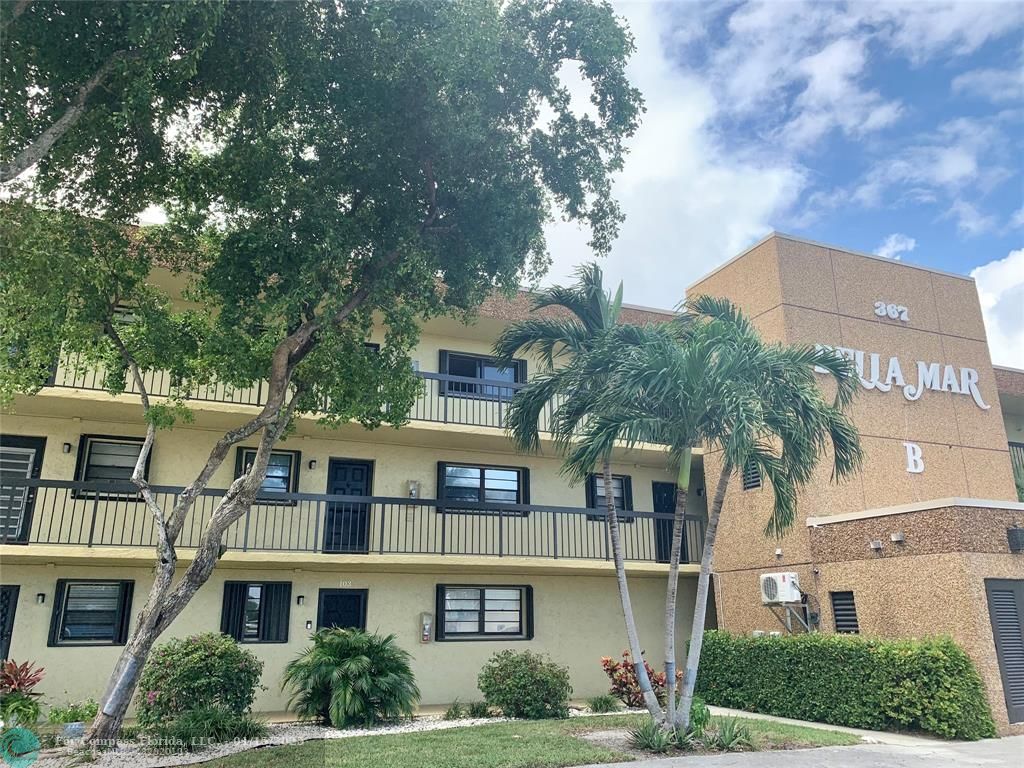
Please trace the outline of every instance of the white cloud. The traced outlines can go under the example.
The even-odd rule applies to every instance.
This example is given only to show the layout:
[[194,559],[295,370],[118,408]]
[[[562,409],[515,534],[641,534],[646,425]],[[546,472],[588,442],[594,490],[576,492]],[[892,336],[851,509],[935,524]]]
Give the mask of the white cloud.
[[1010,252],[1006,258],[990,262],[973,270],[970,275],[975,279],[984,317],[989,345],[994,363],[1024,369],[1024,247]]
[[1023,205],[1015,211],[1010,218],[1009,224],[1010,228],[1016,229],[1017,228],[1024,228],[1024,205]]
[[887,236],[879,246],[875,250],[876,255],[896,260],[901,259],[901,254],[910,252],[914,250],[917,244],[916,239],[901,233],[894,233]]
[[952,80],[951,89],[954,94],[976,96],[997,103],[1018,103],[1024,98],[1024,70],[1018,67],[1007,69],[979,69],[966,72],[957,76]]
[[996,220],[994,216],[981,213],[976,206],[968,202],[957,199],[952,205],[945,216],[951,217],[955,220],[958,231],[963,235],[971,237],[980,235],[995,228]]

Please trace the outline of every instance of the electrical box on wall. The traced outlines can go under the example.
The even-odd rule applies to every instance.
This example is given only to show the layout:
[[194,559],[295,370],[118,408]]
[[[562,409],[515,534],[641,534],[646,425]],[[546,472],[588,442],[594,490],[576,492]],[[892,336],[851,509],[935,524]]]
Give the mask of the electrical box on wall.
[[425,612],[420,614],[420,643],[428,643],[432,640],[433,626],[433,615]]
[[799,603],[803,597],[799,585],[798,575],[794,572],[766,573],[760,576],[760,582],[762,603],[768,605],[790,603]]

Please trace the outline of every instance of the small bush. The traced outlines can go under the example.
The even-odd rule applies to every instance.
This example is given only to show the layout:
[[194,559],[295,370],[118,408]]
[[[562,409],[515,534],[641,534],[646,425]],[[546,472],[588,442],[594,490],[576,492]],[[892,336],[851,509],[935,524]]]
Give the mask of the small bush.
[[703,735],[711,719],[711,714],[709,709],[702,698],[698,696],[692,700],[690,712],[690,731],[694,736],[699,737]]
[[4,694],[0,699],[0,718],[5,728],[16,727],[21,727],[33,730],[40,716],[41,706],[38,698],[20,691]]
[[34,665],[30,662],[17,663],[11,660],[5,660],[0,665],[0,717],[6,729],[17,726],[34,729],[41,713],[40,694],[33,691],[35,687],[41,682],[45,674],[45,670]]
[[246,714],[238,714],[220,705],[199,707],[182,713],[173,720],[163,722],[153,727],[148,734],[147,747],[157,751],[176,750],[185,752],[199,750],[211,745],[241,739],[254,739],[264,737],[267,732],[266,725]]
[[779,637],[733,636],[719,630],[705,633],[697,688],[705,700],[716,705],[787,717],[876,730],[921,730],[947,738],[972,740],[996,735],[982,682],[968,656],[949,637],[914,640],[886,640],[844,635],[811,634]]
[[751,735],[748,727],[735,718],[723,718],[717,722],[717,727],[707,730],[704,737],[704,743],[708,748],[724,751],[736,751],[751,748],[753,743]]
[[90,721],[97,715],[99,704],[92,698],[77,702],[72,702],[62,707],[58,706],[50,707],[47,717],[49,724],[61,724]]
[[533,719],[563,718],[568,716],[568,704],[572,691],[567,668],[559,666],[543,655],[527,651],[519,652],[505,650],[494,654],[483,668],[478,678],[478,685],[488,705],[500,708],[506,717]]
[[410,665],[411,655],[398,646],[394,635],[382,636],[356,629],[331,628],[319,631],[313,637],[313,645],[285,667],[285,685],[294,689],[289,704],[302,718],[315,719],[340,727],[388,722],[411,717],[420,696]]
[[465,706],[456,698],[447,709],[443,716],[443,720],[456,720],[465,719],[467,716],[467,711]]
[[477,702],[472,702],[466,705],[466,715],[468,718],[479,719],[488,718],[492,716],[489,706],[486,702],[479,701]]
[[676,746],[676,738],[672,731],[664,729],[650,717],[643,719],[640,725],[630,730],[628,737],[629,744],[636,749],[657,754],[665,753]]
[[237,716],[243,715],[250,710],[259,684],[263,663],[228,636],[217,633],[207,633],[185,638],[173,639],[155,648],[146,663],[139,681],[137,715],[139,725],[145,729],[172,721],[186,713],[210,707],[218,707]]
[[[620,662],[610,657],[603,657],[600,664],[610,679],[611,685],[610,693],[621,701],[629,708],[642,708],[645,704],[631,656],[628,650],[623,650],[622,655],[624,659]],[[664,706],[667,695],[667,678],[665,672],[656,672],[644,658],[643,663],[651,683],[652,689],[660,703]],[[680,669],[676,674],[677,685],[682,679],[683,673]]]
[[601,694],[588,699],[587,704],[590,711],[594,713],[607,713],[617,711],[619,704],[618,698],[610,694]]

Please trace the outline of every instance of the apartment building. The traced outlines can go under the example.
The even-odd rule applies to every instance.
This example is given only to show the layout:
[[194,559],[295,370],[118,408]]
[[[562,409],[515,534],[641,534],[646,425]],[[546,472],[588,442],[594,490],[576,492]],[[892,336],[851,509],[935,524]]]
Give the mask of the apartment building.
[[[537,366],[527,357],[508,370],[497,370],[488,354],[503,326],[529,314],[529,297],[488,300],[472,325],[439,318],[426,324],[415,357],[424,388],[405,427],[369,432],[354,424],[328,429],[305,417],[274,454],[263,499],[229,529],[216,573],[169,630],[170,636],[222,630],[243,642],[266,663],[257,709],[282,710],[281,671],[320,626],[357,626],[392,634],[411,652],[425,705],[477,698],[476,673],[494,650],[512,647],[543,651],[570,668],[576,697],[607,690],[599,657],[619,653],[626,645],[601,506],[608,491],[623,514],[622,530],[634,607],[648,656],[658,664],[675,469],[659,445],[616,451],[611,490],[597,478],[574,488],[565,481],[548,438],[537,455],[516,454],[501,427],[508,403]],[[951,635],[967,649],[982,673],[996,720],[1005,732],[1024,727],[1024,507],[1017,499],[1013,468],[1024,478],[1024,371],[992,367],[976,287],[966,278],[774,234],[693,285],[688,293],[726,296],[744,308],[767,339],[834,346],[855,361],[862,389],[852,411],[867,454],[861,474],[837,486],[825,468],[800,498],[798,522],[781,541],[763,538],[772,495],[750,469],[733,478],[720,524],[709,625],[737,632],[855,632],[876,636]],[[49,670],[42,691],[55,701],[99,694],[150,583],[154,540],[149,515],[126,484],[144,431],[136,395],[109,396],[97,374],[63,359],[39,395],[18,399],[0,423],[0,526],[0,624],[3,656],[37,661]],[[167,500],[195,475],[215,438],[253,413],[264,395],[260,385],[244,392],[211,385],[192,393],[195,421],[158,434],[147,477]],[[678,631],[688,634],[706,514],[704,487],[716,481],[721,463],[714,451],[695,460],[685,533]],[[796,573],[800,598],[783,604],[761,591],[762,576]],[[179,546],[183,562],[219,494],[212,489],[196,506]],[[221,469],[210,487],[223,490],[250,459],[248,442]],[[664,321],[669,312],[631,307],[623,312],[626,322]],[[160,374],[150,376],[150,391],[168,391]]]
[[[305,416],[274,452],[264,486],[268,494],[228,530],[216,572],[171,627],[168,637],[223,630],[248,646],[266,665],[256,709],[277,712],[287,705],[280,678],[285,664],[307,646],[311,632],[326,626],[354,626],[394,635],[410,653],[425,705],[480,698],[475,678],[494,651],[510,647],[543,651],[571,669],[575,696],[593,695],[608,689],[599,658],[620,653],[627,646],[603,512],[605,490],[600,476],[573,488],[562,475],[550,440],[543,439],[539,455],[518,455],[503,430],[505,408],[536,366],[534,359],[520,359],[512,370],[497,370],[489,354],[502,327],[529,314],[529,297],[489,299],[472,325],[439,318],[426,324],[414,357],[424,387],[405,427],[367,431],[355,423],[330,429]],[[107,395],[101,375],[64,358],[41,393],[18,399],[0,422],[1,471],[0,618],[3,657],[33,661],[48,669],[42,690],[50,702],[99,696],[151,583],[155,540],[151,517],[128,481],[146,430],[136,394]],[[645,446],[615,454],[613,497],[622,514],[622,531],[633,600],[651,661],[660,664],[667,563],[676,472],[662,447]],[[217,438],[255,413],[265,394],[260,385],[243,391],[212,385],[191,393],[194,422],[158,433],[146,475],[165,503],[196,475]],[[251,459],[255,440],[237,446],[191,514],[177,546],[183,567],[219,496]],[[679,630],[689,631],[705,514],[699,461],[686,532]],[[671,313],[625,308],[626,321],[664,321]],[[168,381],[159,373],[147,376],[150,395],[167,394]],[[173,276],[157,271],[151,279],[173,287]]]
[[[823,344],[837,349],[855,363],[861,388],[851,414],[860,433],[866,461],[860,474],[839,485],[832,483],[827,465],[801,494],[797,522],[781,541],[758,536],[769,516],[772,495],[752,469],[734,478],[723,509],[715,555],[715,589],[719,627],[733,632],[776,631],[848,632],[888,638],[949,634],[972,656],[985,682],[995,720],[1003,731],[1024,731],[1024,504],[1019,502],[1014,475],[1024,479],[1024,371],[992,367],[976,285],[968,278],[774,234],[691,286],[688,293],[726,296],[743,308],[766,338],[791,343]],[[789,605],[767,599],[761,588],[761,578],[772,573],[797,575],[801,597]],[[719,456],[704,456],[707,478],[718,477]]]

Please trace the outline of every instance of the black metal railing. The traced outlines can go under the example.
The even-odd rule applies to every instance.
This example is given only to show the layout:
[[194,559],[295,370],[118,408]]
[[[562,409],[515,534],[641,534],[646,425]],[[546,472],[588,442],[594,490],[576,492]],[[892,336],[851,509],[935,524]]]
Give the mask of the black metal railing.
[[[509,405],[514,395],[524,384],[498,380],[481,379],[428,372],[418,372],[424,387],[409,413],[410,420],[499,428],[503,428]],[[79,355],[65,355],[53,371],[47,386],[104,392],[108,389],[104,372],[90,365]],[[221,383],[195,385],[184,394],[188,400],[255,406],[265,405],[267,395],[267,383],[260,381],[249,387],[240,388]],[[165,371],[149,371],[142,376],[147,390],[151,396],[166,397],[179,392],[170,374]],[[541,414],[540,427],[542,431],[549,431],[552,407]],[[124,393],[140,394],[136,383],[129,377],[124,383]]]
[[[567,559],[611,559],[607,521],[601,510],[541,505],[457,503],[426,499],[345,496],[299,493],[277,493],[258,500],[248,512],[228,527],[222,541],[229,550],[257,552],[291,552],[337,554],[451,555]],[[0,543],[70,545],[93,547],[154,547],[156,540],[153,517],[131,484],[45,480],[4,480],[0,487]],[[620,533],[625,559],[632,561],[667,562],[672,531],[672,515],[632,511],[621,513]],[[180,548],[195,547],[222,497],[223,490],[207,490],[193,503],[177,543]],[[688,515],[684,520],[683,562],[700,562],[704,532],[704,518]],[[156,501],[169,512],[182,488],[153,486]]]

